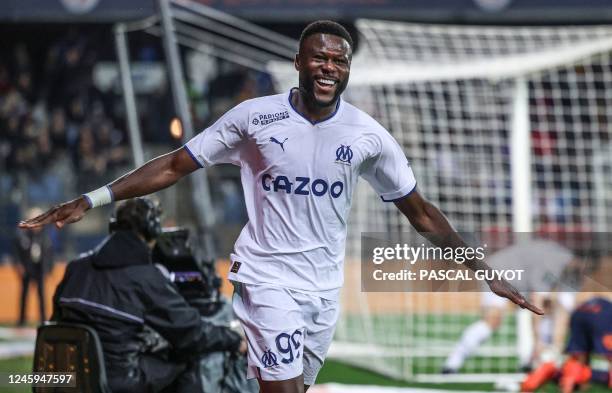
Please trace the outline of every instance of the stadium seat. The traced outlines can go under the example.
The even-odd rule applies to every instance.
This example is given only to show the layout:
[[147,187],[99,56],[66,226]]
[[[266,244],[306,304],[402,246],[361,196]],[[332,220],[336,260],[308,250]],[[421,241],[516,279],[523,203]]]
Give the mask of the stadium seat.
[[56,393],[71,392],[94,393],[112,393],[108,387],[101,343],[95,330],[88,326],[79,324],[47,322],[38,327],[34,357],[33,372],[75,372],[77,386],[72,388],[66,387],[34,387],[32,392],[39,393],[46,393],[51,392]]

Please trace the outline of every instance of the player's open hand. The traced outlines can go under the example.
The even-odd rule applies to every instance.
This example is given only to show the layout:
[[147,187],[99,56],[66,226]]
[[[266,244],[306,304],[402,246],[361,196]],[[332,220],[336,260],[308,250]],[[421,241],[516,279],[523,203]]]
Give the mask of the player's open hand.
[[499,296],[504,297],[508,299],[522,308],[527,309],[538,315],[543,315],[544,313],[541,309],[532,304],[526,300],[524,296],[515,288],[505,280],[494,280],[487,282],[492,292]]
[[71,201],[55,206],[39,216],[23,221],[18,224],[19,228],[29,229],[41,227],[50,223],[55,223],[57,228],[61,228],[68,224],[76,222],[82,219],[86,212],[90,207],[85,198],[81,197]]

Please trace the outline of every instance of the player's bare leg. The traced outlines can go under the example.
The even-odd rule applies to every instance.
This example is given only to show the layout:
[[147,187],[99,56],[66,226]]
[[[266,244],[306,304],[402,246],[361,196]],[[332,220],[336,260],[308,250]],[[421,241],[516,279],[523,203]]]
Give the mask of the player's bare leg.
[[304,384],[304,380],[303,375],[299,375],[299,376],[291,379],[279,381],[265,381],[258,378],[258,382],[260,387],[260,393],[304,393],[307,388]]
[[482,319],[472,324],[464,330],[461,338],[447,359],[442,373],[455,373],[461,368],[466,359],[474,353],[482,343],[486,341],[500,326],[504,318],[504,307],[485,307],[483,310],[483,315]]

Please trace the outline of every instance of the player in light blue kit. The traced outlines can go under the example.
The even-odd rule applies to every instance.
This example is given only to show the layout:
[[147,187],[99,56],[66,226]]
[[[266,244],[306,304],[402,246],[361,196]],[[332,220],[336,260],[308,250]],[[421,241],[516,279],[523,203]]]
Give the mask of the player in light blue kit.
[[[295,56],[295,67],[299,74],[299,86],[286,93],[248,100],[231,109],[214,124],[195,137],[182,148],[157,158],[106,186],[50,210],[41,216],[19,225],[28,228],[55,222],[58,227],[80,220],[88,209],[110,202],[148,194],[169,186],[196,169],[220,163],[231,163],[240,167],[249,220],[236,242],[229,277],[235,284],[234,308],[243,325],[248,342],[249,375],[258,378],[262,392],[303,392],[314,383],[331,342],[339,310],[338,299],[343,280],[343,264],[348,214],[353,193],[359,177],[366,179],[379,194],[384,202],[393,202],[418,230],[440,247],[466,246],[440,211],[419,194],[413,172],[399,145],[385,129],[368,115],[340,98],[349,80],[353,43],[348,31],[333,21],[317,21],[306,27],[300,39],[299,53]],[[542,312],[527,302],[515,289],[504,281],[493,281],[488,284],[495,293],[535,312]],[[488,269],[484,263],[474,260],[465,263],[472,269]]]

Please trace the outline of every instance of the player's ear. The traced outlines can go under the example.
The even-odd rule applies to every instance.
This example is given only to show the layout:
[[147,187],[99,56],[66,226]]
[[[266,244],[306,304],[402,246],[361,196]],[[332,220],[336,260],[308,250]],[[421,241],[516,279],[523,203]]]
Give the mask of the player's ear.
[[300,61],[299,56],[300,56],[299,52],[297,53],[296,54],[294,60],[294,66],[296,70],[296,71],[300,71]]

